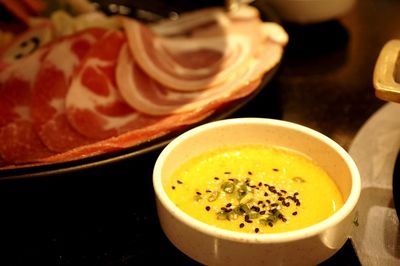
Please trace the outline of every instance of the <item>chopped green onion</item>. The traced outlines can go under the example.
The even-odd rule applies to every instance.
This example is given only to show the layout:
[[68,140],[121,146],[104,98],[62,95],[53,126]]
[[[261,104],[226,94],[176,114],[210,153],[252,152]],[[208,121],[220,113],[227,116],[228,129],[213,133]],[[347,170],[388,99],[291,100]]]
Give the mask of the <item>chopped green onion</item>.
[[255,219],[260,217],[260,214],[256,212],[252,211],[247,215],[249,215],[249,219]]
[[222,183],[221,187],[223,191],[229,194],[232,194],[234,192],[235,186],[232,182],[225,182],[223,183]]
[[215,201],[218,197],[219,196],[219,192],[218,191],[215,191],[211,192],[211,193],[208,198],[208,201],[211,202]]

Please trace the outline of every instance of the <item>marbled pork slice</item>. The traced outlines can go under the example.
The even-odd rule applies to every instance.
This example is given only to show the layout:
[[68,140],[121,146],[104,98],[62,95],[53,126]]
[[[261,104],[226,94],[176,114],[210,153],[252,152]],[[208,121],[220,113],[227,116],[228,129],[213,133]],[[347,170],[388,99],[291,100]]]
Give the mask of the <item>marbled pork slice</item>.
[[73,75],[85,56],[93,45],[95,45],[107,30],[101,29],[88,29],[62,39],[52,45],[41,66],[33,89],[32,100],[32,113],[35,129],[43,142],[51,150],[57,152],[61,152],[96,141],[85,136],[77,132],[70,124],[66,116],[65,100]]
[[48,47],[43,47],[31,54],[17,61],[10,65],[0,73],[0,157],[9,164],[29,162],[38,158],[44,157],[54,154],[43,143],[33,128],[31,112],[30,108],[32,95],[32,89],[42,60],[48,50]]

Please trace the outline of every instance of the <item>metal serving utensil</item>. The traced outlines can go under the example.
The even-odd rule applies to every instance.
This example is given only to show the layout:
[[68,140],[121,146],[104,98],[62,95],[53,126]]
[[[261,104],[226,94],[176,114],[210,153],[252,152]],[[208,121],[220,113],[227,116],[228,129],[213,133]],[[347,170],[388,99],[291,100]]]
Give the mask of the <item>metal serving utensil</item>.
[[400,103],[400,40],[391,40],[385,44],[380,53],[375,66],[373,80],[373,84],[375,88],[375,93],[377,97],[383,100]]

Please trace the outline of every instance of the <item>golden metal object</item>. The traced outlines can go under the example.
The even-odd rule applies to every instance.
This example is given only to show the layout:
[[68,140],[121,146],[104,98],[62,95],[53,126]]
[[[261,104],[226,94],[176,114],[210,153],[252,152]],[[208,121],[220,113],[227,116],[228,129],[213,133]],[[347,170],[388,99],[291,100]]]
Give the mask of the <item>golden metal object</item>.
[[375,95],[379,98],[386,101],[396,102],[400,103],[400,61],[399,57],[400,51],[400,40],[391,40],[385,44],[380,53],[377,60],[374,71],[373,78],[373,83],[375,90]]

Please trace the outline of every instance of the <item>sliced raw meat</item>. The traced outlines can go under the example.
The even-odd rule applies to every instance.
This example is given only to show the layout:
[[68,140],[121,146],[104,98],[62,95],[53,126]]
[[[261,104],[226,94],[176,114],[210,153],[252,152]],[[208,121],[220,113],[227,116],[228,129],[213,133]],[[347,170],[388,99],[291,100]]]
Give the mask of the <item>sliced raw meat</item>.
[[[223,12],[218,12],[211,8],[209,12],[204,12],[204,17],[210,16],[212,21],[204,20],[203,24],[187,24],[185,19],[178,22],[183,32],[175,32],[171,35],[162,35],[162,27],[154,27],[158,30],[154,32],[144,25],[132,19],[124,18],[123,23],[127,35],[129,46],[136,61],[147,74],[165,86],[182,91],[204,90],[223,83],[243,65],[247,63],[257,49],[261,22],[257,16],[243,17],[239,20],[233,20]],[[248,26],[245,33],[242,23]],[[166,34],[172,34],[168,29]],[[195,28],[187,27],[191,25]]]
[[124,133],[128,131],[143,128],[158,122],[163,118],[145,115],[136,111],[132,108],[124,101],[116,87],[115,76],[115,70],[119,51],[125,40],[123,33],[118,31],[109,31],[104,36],[89,52],[81,66],[77,74],[73,79],[66,100],[66,107],[68,118],[72,126],[80,133],[90,138],[99,139],[104,139]]
[[151,78],[143,71],[134,60],[128,47],[125,44],[120,51],[119,60],[116,73],[118,87],[125,100],[134,108],[142,112],[153,115],[161,115],[198,110],[208,105],[213,104],[216,108],[220,104],[245,96],[249,94],[256,89],[253,82],[249,87],[249,82],[259,78],[258,71],[258,65],[256,61],[249,63],[235,73],[234,77],[227,80],[222,84],[210,88],[206,90],[190,92],[185,92],[173,90],[162,85]]
[[30,161],[38,156],[47,156],[53,153],[40,141],[32,126],[32,121],[30,109],[31,99],[31,91],[42,59],[48,50],[46,46],[16,62],[8,67],[0,73],[0,156],[5,161],[12,163],[21,163]]
[[33,128],[31,121],[27,120],[18,120],[18,121],[10,123],[0,129],[0,153],[3,159],[9,163],[17,164],[30,162],[35,161],[40,158],[44,158],[54,154],[45,146],[36,133]]
[[137,146],[154,140],[173,132],[178,132],[188,126],[199,122],[210,116],[215,111],[211,108],[205,108],[198,112],[191,112],[167,116],[157,120],[157,122],[142,128],[135,129],[114,137],[76,148],[63,153],[57,154],[40,160],[41,163],[51,163],[63,161],[69,161],[93,156],[101,154],[110,153]]
[[32,100],[32,113],[34,126],[37,133],[48,148],[57,152],[62,152],[78,146],[84,145],[95,141],[80,134],[70,125],[67,119],[65,109],[65,98],[73,75],[82,60],[89,50],[103,35],[107,31],[102,29],[90,29],[78,33],[60,40],[52,45],[42,64],[33,89]]

